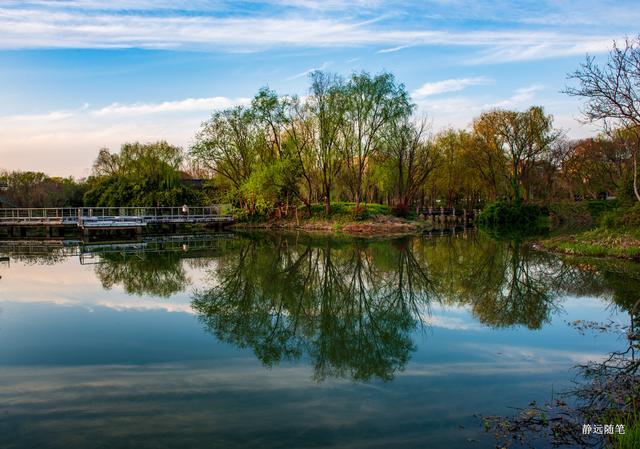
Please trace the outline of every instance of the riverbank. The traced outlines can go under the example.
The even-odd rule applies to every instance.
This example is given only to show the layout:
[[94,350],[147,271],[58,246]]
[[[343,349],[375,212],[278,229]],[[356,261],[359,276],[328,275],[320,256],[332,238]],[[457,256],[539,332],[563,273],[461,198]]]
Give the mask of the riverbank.
[[574,255],[597,257],[610,257],[630,259],[640,261],[640,237],[637,232],[626,231],[613,229],[599,228],[586,231],[575,234],[554,236],[536,243],[536,245],[546,250],[558,253]]
[[413,234],[427,230],[432,227],[430,222],[406,219],[387,215],[377,215],[361,221],[350,220],[346,218],[338,219],[315,218],[309,219],[282,219],[265,222],[251,223],[239,223],[234,225],[233,228],[238,229],[296,229],[305,231],[328,232],[337,232],[354,235],[400,235]]
[[585,202],[581,203],[556,204],[549,207],[551,212],[556,235],[536,242],[536,246],[545,250],[558,253],[594,257],[609,257],[630,259],[640,261],[640,205],[612,207],[604,202]]

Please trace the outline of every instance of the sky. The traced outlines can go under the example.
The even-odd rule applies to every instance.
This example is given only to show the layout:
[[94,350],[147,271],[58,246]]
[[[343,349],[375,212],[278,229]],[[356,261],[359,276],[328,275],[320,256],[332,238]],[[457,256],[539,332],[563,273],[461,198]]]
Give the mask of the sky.
[[597,126],[581,124],[580,101],[561,92],[571,81],[566,79],[590,54],[603,63],[614,41],[637,36],[640,13],[636,0],[539,0],[533,1],[481,0],[470,2],[462,0],[385,1],[379,0],[239,0],[0,0],[0,169],[41,171],[58,176],[86,177],[100,147],[117,151],[123,142],[166,140],[188,150],[201,123],[216,110],[247,103],[260,87],[267,86],[282,94],[307,94],[309,73],[317,68],[347,76],[355,71],[391,71],[410,93],[420,115],[427,115],[434,133],[449,127],[466,128],[480,112],[494,108],[524,109],[539,104],[572,139],[596,134]]

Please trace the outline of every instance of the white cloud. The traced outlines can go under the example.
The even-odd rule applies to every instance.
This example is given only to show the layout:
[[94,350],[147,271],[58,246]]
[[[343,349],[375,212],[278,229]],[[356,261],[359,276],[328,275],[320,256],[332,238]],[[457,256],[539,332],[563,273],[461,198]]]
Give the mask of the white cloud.
[[214,111],[250,102],[249,98],[207,97],[155,103],[113,104],[98,108],[92,108],[86,105],[74,110],[53,111],[45,114],[0,116],[0,146],[2,150],[2,164],[4,168],[42,171],[55,175],[86,176],[99,148],[104,147],[116,149],[125,141],[152,141],[163,139],[184,147],[188,146],[201,123]]
[[511,108],[516,108],[531,105],[534,100],[536,92],[543,90],[544,86],[537,84],[526,86],[526,87],[516,89],[513,95],[506,99],[497,102],[484,105],[484,109],[502,108],[506,109]]
[[426,97],[443,93],[460,91],[469,86],[487,84],[493,81],[484,77],[474,77],[472,78],[466,78],[450,79],[434,82],[429,82],[424,84],[419,88],[412,92],[411,96],[415,99],[421,99]]
[[248,104],[251,100],[247,98],[240,98],[232,99],[225,97],[209,97],[205,98],[191,98],[175,101],[169,101],[158,103],[145,103],[123,104],[115,103],[92,112],[93,115],[100,116],[135,114],[153,114],[173,112],[209,111],[223,109],[235,106],[239,104]]
[[[207,14],[177,14],[170,9],[157,11],[153,15],[134,8],[125,11],[110,9],[92,9],[90,2],[73,3],[77,8],[45,8],[40,2],[11,7],[0,7],[0,49],[69,48],[135,48],[158,49],[200,49],[230,51],[257,51],[277,47],[346,47],[376,45],[392,46],[379,52],[390,52],[413,46],[425,45],[474,47],[481,51],[477,58],[469,58],[469,63],[491,63],[563,56],[609,50],[614,34],[576,33],[519,29],[513,30],[477,31],[465,29],[430,29],[427,24],[408,29],[389,22],[385,14],[359,21],[357,16],[313,14],[313,10],[293,15],[289,12],[267,16],[235,14],[214,16],[210,6]],[[317,2],[304,2],[310,9]]]

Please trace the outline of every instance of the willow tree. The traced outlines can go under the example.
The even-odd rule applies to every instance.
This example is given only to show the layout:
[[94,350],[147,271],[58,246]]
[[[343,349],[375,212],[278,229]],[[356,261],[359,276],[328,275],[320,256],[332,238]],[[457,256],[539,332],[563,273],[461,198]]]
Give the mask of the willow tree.
[[238,194],[242,186],[250,177],[255,169],[262,154],[265,150],[267,139],[262,129],[255,121],[251,109],[244,107],[237,107],[214,113],[209,120],[204,122],[196,136],[195,142],[189,151],[193,159],[221,177],[225,183],[231,186],[232,194]]
[[366,180],[366,173],[372,158],[379,150],[378,145],[384,125],[405,116],[410,116],[414,107],[403,84],[397,84],[394,77],[391,73],[383,73],[373,76],[365,72],[354,73],[344,87],[344,98],[346,109],[343,130],[343,141],[344,159],[346,167],[346,181],[356,204],[359,209]]
[[578,87],[567,87],[565,93],[574,96],[581,97],[587,100],[583,111],[585,119],[589,122],[600,123],[606,131],[618,129],[625,129],[624,136],[631,137],[624,140],[631,153],[633,172],[633,187],[636,198],[640,202],[640,190],[637,179],[638,175],[638,154],[640,150],[640,36],[634,39],[626,39],[622,48],[615,42],[606,62],[603,66],[597,65],[594,57],[589,56],[569,78],[578,82]]
[[487,192],[488,198],[492,201],[496,201],[504,183],[506,166],[505,154],[502,150],[498,133],[496,128],[497,124],[485,115],[481,115],[480,117],[475,119],[472,125],[473,131],[473,143],[466,148],[466,153],[465,158],[472,167],[476,174],[481,180]]
[[307,106],[315,124],[314,128],[315,136],[312,142],[314,159],[320,173],[325,213],[329,214],[331,210],[331,192],[335,178],[340,170],[342,159],[340,153],[340,133],[344,123],[345,108],[344,93],[344,87],[342,79],[338,76],[315,70],[311,75],[311,85],[309,95],[307,99]]
[[84,196],[84,205],[99,206],[174,206],[187,203],[195,205],[205,200],[203,196],[192,189],[182,184],[180,170],[185,158],[182,148],[170,144],[165,141],[143,143],[136,142],[123,144],[118,153],[111,153],[106,149],[101,149],[93,167],[93,174],[87,181],[88,189]]

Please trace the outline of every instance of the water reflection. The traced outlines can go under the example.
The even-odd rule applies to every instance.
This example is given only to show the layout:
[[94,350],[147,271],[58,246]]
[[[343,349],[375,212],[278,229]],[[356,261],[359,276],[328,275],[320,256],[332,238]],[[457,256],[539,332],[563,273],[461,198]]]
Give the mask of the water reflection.
[[414,258],[409,241],[405,240],[384,249],[358,242],[352,245],[337,245],[330,240],[302,243],[281,236],[271,239],[248,239],[238,242],[238,249],[222,259],[212,275],[213,287],[195,292],[192,306],[210,331],[220,339],[253,349],[257,357],[266,365],[307,356],[312,360],[317,380],[335,376],[365,380],[374,377],[389,379],[406,364],[414,347],[410,333],[414,329],[419,311],[429,304],[433,292],[430,279]]
[[[350,242],[295,236],[262,234],[237,240],[235,248],[219,259],[217,267],[210,272],[210,288],[196,290],[193,296],[192,306],[208,330],[221,340],[252,349],[264,365],[271,366],[284,360],[310,359],[318,381],[333,376],[365,380],[373,378],[390,379],[405,367],[415,347],[410,336],[417,326],[428,322],[429,306],[468,307],[482,324],[497,328],[519,326],[539,330],[561,308],[560,299],[565,294],[609,294],[622,306],[629,304],[625,298],[640,290],[638,270],[616,270],[569,260],[563,261],[551,255],[533,251],[519,241],[499,242],[472,234],[463,239],[428,240],[408,237],[386,241],[359,241]],[[615,282],[622,275],[625,282]]]
[[[125,245],[78,246],[0,245],[0,252],[10,254],[12,259],[30,264],[54,264],[70,256],[78,257],[82,264],[91,266],[104,289],[121,288],[128,294],[167,298],[186,291],[191,297],[191,308],[208,331],[222,341],[238,347],[251,349],[263,365],[271,367],[283,362],[303,360],[311,364],[316,382],[330,377],[347,378],[364,381],[374,379],[389,380],[405,368],[416,348],[415,331],[434,322],[429,313],[433,307],[469,311],[478,322],[490,328],[517,328],[540,329],[560,310],[567,295],[603,297],[627,311],[637,300],[640,289],[640,267],[634,263],[563,258],[535,251],[519,241],[496,241],[477,233],[441,238],[409,237],[379,240],[315,237],[306,235],[260,233],[239,235],[186,236]],[[194,270],[207,272],[206,282],[195,286],[190,274]]]

